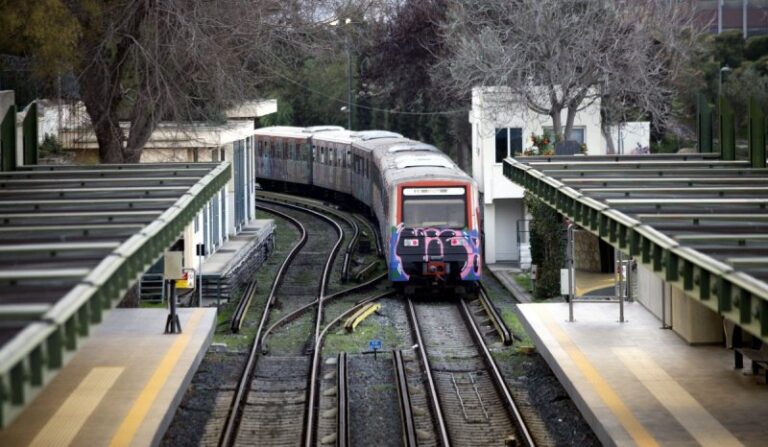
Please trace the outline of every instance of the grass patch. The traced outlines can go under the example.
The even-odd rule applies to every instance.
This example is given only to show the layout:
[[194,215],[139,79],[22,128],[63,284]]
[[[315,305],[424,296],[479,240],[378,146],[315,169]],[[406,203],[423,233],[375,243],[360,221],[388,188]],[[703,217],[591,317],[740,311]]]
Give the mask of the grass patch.
[[515,276],[515,282],[526,291],[532,291],[532,282],[530,276],[530,274],[526,273],[520,273]]
[[144,300],[140,301],[140,308],[167,308],[168,306],[169,305],[165,302],[155,301],[142,301]]
[[515,341],[513,345],[513,349],[507,349],[495,351],[494,355],[514,355],[517,350],[516,348],[529,349],[534,346],[532,339],[523,326],[514,310],[514,304],[508,291],[492,278],[486,276],[483,280],[486,292],[489,298],[496,306],[500,313],[502,318],[511,332],[523,341]]
[[[310,339],[314,326],[314,314],[310,312],[303,314],[295,320],[277,329],[267,340],[267,346],[271,353],[288,353],[292,354],[302,350],[307,341]],[[279,319],[282,313],[273,312],[272,316],[275,320]]]
[[512,309],[508,308],[504,308],[500,310],[502,318],[512,333],[516,336],[522,339],[522,341],[517,341],[513,344],[518,347],[525,347],[529,348],[535,346],[531,338],[523,326],[518,317]]
[[257,283],[256,292],[240,331],[238,334],[232,334],[229,329],[232,316],[242,295],[242,290],[234,295],[229,302],[221,305],[217,313],[217,326],[212,342],[226,344],[228,349],[236,351],[248,350],[251,345],[264,309],[266,299],[278,269],[290,249],[298,239],[299,233],[293,226],[283,219],[275,217],[275,249],[265,263],[256,271],[255,278]]
[[354,332],[348,333],[343,327],[343,323],[330,331],[326,336],[324,346],[324,354],[332,355],[340,352],[357,353],[368,350],[369,341],[373,339],[378,339],[382,340],[382,351],[387,351],[402,347],[405,342],[396,328],[390,324],[387,319],[374,314],[359,324]]

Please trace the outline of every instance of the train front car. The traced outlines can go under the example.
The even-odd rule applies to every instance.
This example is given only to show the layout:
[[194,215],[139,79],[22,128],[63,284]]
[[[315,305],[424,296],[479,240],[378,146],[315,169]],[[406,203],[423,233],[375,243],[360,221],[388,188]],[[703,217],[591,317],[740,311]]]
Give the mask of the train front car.
[[440,290],[451,289],[460,294],[473,291],[481,277],[482,264],[478,206],[478,194],[475,182],[464,173],[442,154],[421,154],[398,160],[400,173],[412,171],[416,179],[400,181],[395,187],[391,233],[389,237],[389,264],[390,280],[402,284],[406,293],[412,293],[419,289]]

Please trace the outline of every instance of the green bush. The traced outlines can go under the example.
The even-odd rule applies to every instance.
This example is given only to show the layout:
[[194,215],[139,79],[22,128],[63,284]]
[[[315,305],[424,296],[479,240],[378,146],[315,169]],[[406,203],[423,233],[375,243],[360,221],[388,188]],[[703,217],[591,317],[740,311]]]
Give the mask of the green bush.
[[535,294],[536,299],[544,299],[560,295],[560,269],[564,266],[565,256],[565,250],[563,234],[563,217],[555,210],[530,194],[526,193],[525,201],[528,210],[533,218],[531,225],[531,250],[532,262],[538,266],[538,277],[536,281]]
[[720,35],[715,36],[714,41],[714,52],[715,60],[720,62],[720,66],[727,65],[732,68],[737,68],[744,60],[744,40],[740,30],[723,31]]
[[768,35],[764,35],[762,36],[758,36],[750,37],[746,42],[745,46],[744,55],[747,60],[755,61],[765,56],[768,56]]

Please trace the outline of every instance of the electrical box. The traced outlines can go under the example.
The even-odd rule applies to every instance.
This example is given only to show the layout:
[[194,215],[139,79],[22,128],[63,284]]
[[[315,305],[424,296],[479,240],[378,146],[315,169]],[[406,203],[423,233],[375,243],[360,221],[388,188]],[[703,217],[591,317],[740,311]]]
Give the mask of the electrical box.
[[[560,283],[561,295],[565,296],[569,296],[571,292],[570,293],[569,286],[569,270],[566,268],[560,270]],[[574,287],[575,290],[575,284]],[[575,278],[574,279],[575,282]]]
[[179,251],[166,251],[164,254],[164,280],[178,280],[184,278],[183,269],[183,252]]
[[538,267],[536,264],[532,264],[530,273],[531,279],[532,280],[534,281],[538,279]]

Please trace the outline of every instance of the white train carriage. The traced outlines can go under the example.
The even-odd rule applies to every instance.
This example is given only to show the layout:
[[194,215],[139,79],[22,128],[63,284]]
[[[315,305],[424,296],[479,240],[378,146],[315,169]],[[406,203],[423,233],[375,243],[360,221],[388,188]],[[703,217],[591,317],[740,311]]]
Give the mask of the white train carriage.
[[254,137],[257,154],[256,161],[257,177],[263,180],[267,180],[308,185],[312,184],[312,164],[311,137],[315,134],[323,132],[333,132],[343,130],[341,126],[324,126],[306,127],[276,126],[258,129],[254,131]]
[[378,221],[386,249],[390,280],[408,287],[423,284],[456,286],[459,290],[474,286],[481,276],[479,197],[476,183],[449,158],[433,146],[405,138],[400,134],[384,131],[369,131],[351,132],[332,125],[312,128],[266,128],[255,131],[259,158],[258,179],[313,186],[353,197],[369,208]]

